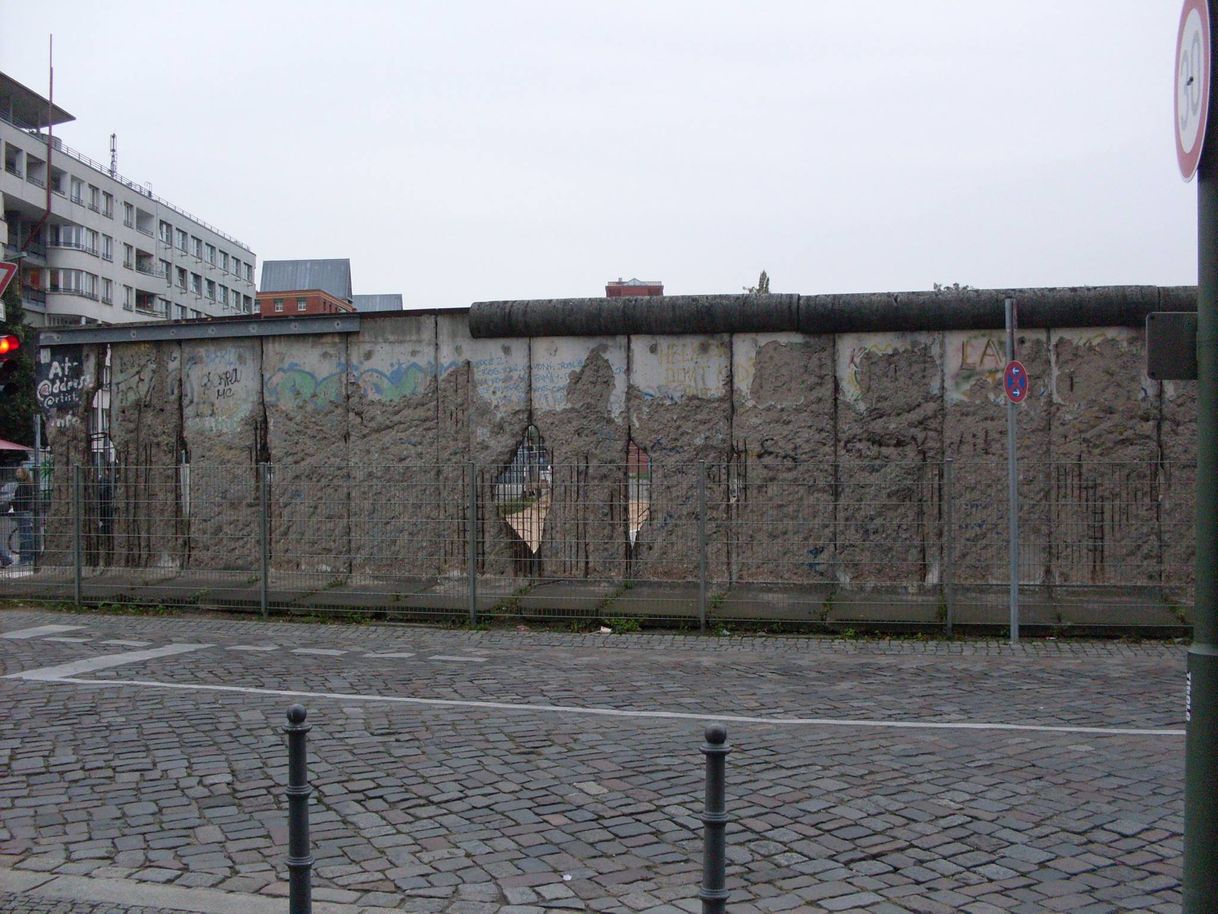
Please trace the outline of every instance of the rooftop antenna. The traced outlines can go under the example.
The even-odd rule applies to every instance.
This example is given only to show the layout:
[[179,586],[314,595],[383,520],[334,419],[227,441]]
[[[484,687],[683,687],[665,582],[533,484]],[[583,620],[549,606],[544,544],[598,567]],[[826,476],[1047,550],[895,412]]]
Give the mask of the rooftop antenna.
[[116,133],[112,133],[110,139],[110,153],[111,153],[109,174],[114,179],[117,175],[117,137]]

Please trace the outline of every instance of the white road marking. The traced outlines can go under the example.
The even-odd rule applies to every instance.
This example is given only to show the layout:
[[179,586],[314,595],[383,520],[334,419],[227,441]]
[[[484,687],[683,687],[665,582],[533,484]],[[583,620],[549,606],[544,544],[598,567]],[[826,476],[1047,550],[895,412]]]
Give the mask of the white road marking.
[[990,722],[947,722],[834,718],[763,717],[728,714],[630,710],[609,708],[451,699],[439,699],[386,695],[324,692],[197,683],[181,683],[146,680],[96,680],[77,678],[70,674],[59,676],[32,676],[28,673],[14,673],[7,677],[89,686],[128,686],[186,691],[199,691],[334,700],[346,702],[358,701],[440,707],[461,707],[491,710],[582,715],[638,719],[685,720],[703,723],[718,722],[780,726],[868,728],[920,730],[1004,731],[1061,734],[1084,734],[1118,736],[1185,736],[1185,730],[1166,728],[1093,727],[1060,725],[1013,724]]
[[149,646],[152,642],[146,641],[117,639],[103,641],[100,643],[107,645],[111,645],[137,647],[144,647]]
[[86,637],[46,637],[40,640],[55,642],[70,643],[87,643],[93,639]]
[[370,652],[364,654],[365,657],[378,658],[386,658],[403,659],[415,656],[412,652]]
[[335,649],[304,648],[292,649],[293,654],[329,656],[341,656],[348,651]]
[[49,624],[30,628],[11,631],[0,634],[0,638],[15,640],[21,640],[40,637],[83,628],[85,626],[79,625]]
[[231,651],[256,652],[270,652],[278,649],[278,645],[237,645],[226,648]]
[[478,663],[485,662],[489,658],[474,656],[446,655],[432,655],[426,659],[437,661],[460,662],[471,662]]
[[48,667],[44,667],[11,674],[5,677],[41,681],[59,681],[83,673],[87,673],[132,663],[195,651],[212,646],[207,644],[171,644],[164,647],[99,656]]

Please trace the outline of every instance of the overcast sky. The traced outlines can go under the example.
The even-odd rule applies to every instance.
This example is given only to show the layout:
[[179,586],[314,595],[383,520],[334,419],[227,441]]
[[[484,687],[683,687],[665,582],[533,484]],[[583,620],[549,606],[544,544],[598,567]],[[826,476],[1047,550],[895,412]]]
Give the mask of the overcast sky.
[[47,85],[46,27],[55,29],[55,101],[78,119],[56,130],[68,145],[108,162],[110,132],[118,133],[119,172],[250,245],[259,259],[350,257],[356,293],[402,292],[409,307],[463,306],[477,300],[602,295],[606,280],[632,276],[663,281],[668,294],[740,291],[767,269],[773,290],[802,293],[926,289],[937,282],[989,287],[1130,283],[1183,284],[1196,281],[1195,188],[1179,178],[1172,139],[1172,68],[1180,0],[812,0],[784,2],[357,2],[54,2],[55,16],[23,15],[21,28],[0,29],[0,69],[43,94]]

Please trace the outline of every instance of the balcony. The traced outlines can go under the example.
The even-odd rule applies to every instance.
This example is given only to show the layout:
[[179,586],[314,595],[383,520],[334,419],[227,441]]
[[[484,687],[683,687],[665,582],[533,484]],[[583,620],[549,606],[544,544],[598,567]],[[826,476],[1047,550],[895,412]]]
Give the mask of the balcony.
[[24,177],[19,167],[15,163],[5,162],[5,169],[6,172],[19,178]]
[[96,247],[91,247],[82,242],[66,241],[56,241],[48,242],[46,246],[52,248],[78,250],[95,256],[99,255]]
[[38,177],[31,173],[26,176],[27,182],[44,189],[46,185],[44,180],[42,178]]

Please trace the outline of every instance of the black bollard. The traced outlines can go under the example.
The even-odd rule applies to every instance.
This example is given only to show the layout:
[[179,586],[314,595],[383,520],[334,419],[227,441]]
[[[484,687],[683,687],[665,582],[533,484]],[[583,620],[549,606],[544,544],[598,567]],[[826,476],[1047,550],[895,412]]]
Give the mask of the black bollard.
[[311,914],[311,870],[314,862],[310,850],[308,803],[312,790],[307,781],[306,735],[312,727],[304,722],[308,712],[300,705],[292,705],[287,712],[287,724],[282,728],[288,739],[289,760],[287,793],[288,803],[289,855],[287,862],[289,869],[289,914]]
[[726,849],[725,832],[727,820],[725,809],[725,779],[726,757],[731,750],[726,743],[727,731],[722,725],[714,724],[705,729],[706,742],[700,750],[706,757],[705,809],[701,817],[704,827],[703,882],[699,893],[703,914],[725,914],[728,895],[726,888]]

